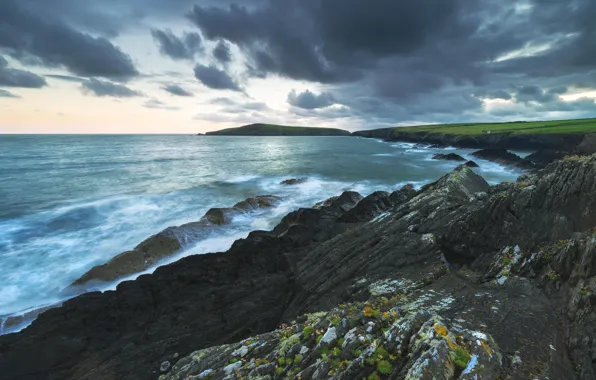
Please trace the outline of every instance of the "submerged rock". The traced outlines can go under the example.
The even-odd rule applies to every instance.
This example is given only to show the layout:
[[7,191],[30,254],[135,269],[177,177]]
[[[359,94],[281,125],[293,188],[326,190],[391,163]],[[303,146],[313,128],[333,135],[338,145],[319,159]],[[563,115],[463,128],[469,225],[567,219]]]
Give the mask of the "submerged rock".
[[279,184],[283,185],[294,185],[304,183],[309,179],[305,178],[291,178],[293,179],[288,179],[284,180]]

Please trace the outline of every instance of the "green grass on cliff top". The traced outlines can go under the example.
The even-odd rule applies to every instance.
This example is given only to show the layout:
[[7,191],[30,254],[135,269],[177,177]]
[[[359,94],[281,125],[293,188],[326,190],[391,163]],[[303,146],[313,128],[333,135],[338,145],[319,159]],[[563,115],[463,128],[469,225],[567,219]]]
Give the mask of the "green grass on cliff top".
[[438,133],[454,135],[479,135],[484,134],[489,130],[493,133],[530,134],[576,133],[581,133],[596,132],[596,119],[580,119],[576,120],[569,120],[547,121],[527,122],[491,123],[467,123],[457,124],[429,125],[395,128],[396,132],[421,132]]

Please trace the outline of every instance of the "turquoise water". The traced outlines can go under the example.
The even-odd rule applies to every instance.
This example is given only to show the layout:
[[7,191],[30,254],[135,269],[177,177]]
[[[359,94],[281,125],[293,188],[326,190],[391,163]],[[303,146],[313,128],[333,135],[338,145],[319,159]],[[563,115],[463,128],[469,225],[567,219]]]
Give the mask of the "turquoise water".
[[[284,197],[282,204],[274,209],[237,218],[234,223],[206,239],[189,246],[177,256],[226,250],[236,238],[245,237],[252,229],[270,229],[288,212],[298,207],[306,207],[351,188],[365,195],[377,190],[394,190],[406,183],[422,184],[434,180],[456,167],[458,163],[434,161],[429,158],[439,150],[414,148],[412,144],[399,144],[349,137],[269,137],[139,136],[44,136],[27,136],[0,136],[0,315],[18,312],[58,301],[58,292],[95,265],[104,263],[119,253],[132,248],[149,236],[167,227],[198,220],[209,208],[230,206],[249,196],[272,194]],[[520,173],[488,162],[477,161],[482,167],[477,171],[492,183],[514,179]],[[280,186],[279,181],[294,177],[309,177],[307,182],[297,186]],[[451,150],[464,155],[470,150]]]

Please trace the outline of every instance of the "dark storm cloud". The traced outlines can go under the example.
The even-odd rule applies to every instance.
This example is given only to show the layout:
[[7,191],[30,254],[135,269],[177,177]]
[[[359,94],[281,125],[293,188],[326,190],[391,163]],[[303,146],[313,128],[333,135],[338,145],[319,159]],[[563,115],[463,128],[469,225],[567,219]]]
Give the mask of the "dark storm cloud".
[[194,94],[186,90],[180,86],[179,85],[175,85],[171,84],[173,85],[167,85],[161,88],[164,90],[168,92],[173,95],[185,97],[190,97],[194,96]]
[[107,81],[92,78],[82,83],[82,87],[84,92],[94,94],[95,96],[104,97],[108,96],[122,98],[140,96],[140,93],[129,88],[123,85],[118,84]]
[[231,55],[229,44],[224,41],[219,41],[215,48],[213,50],[213,55],[215,59],[221,63],[226,64],[230,62],[232,58]]
[[213,66],[206,66],[199,64],[195,66],[194,71],[195,77],[204,85],[212,89],[223,90],[242,91],[238,84],[234,80],[231,76],[224,71],[217,68]]
[[5,0],[0,3],[0,47],[13,57],[26,64],[36,64],[48,66],[61,66],[78,75],[87,76],[96,76],[126,79],[137,75],[138,73],[130,57],[104,37],[94,37],[88,34],[76,30],[64,23],[59,19],[52,19],[39,16],[44,8],[38,9],[38,13],[31,12],[26,5],[32,4],[25,1]]
[[8,68],[0,66],[0,86],[11,87],[35,88],[39,88],[43,87],[47,85],[45,79],[33,73],[27,71]]
[[[324,83],[335,93],[343,92],[350,84],[358,84],[358,89],[350,94],[381,100],[388,113],[405,117],[426,116],[419,104],[427,105],[427,115],[452,113],[454,117],[467,117],[463,113],[484,112],[483,98],[515,101],[514,97],[531,98],[533,102],[556,102],[559,94],[546,92],[533,94],[517,93],[523,86],[567,87],[571,86],[596,87],[596,29],[593,21],[596,17],[596,2],[589,0],[572,0],[565,2],[550,0],[527,0],[514,5],[486,0],[432,0],[428,2],[409,0],[400,1],[320,0],[269,0],[252,7],[244,3],[228,6],[195,5],[187,16],[209,41],[225,40],[237,45],[247,58],[247,73],[251,76],[265,78],[272,73],[293,79]],[[375,118],[374,110],[355,103],[349,111],[366,117]],[[540,54],[530,50],[537,46],[542,46]],[[452,99],[443,98],[443,93],[449,93]]]
[[311,109],[324,108],[332,105],[336,103],[336,102],[332,94],[324,92],[317,95],[312,92],[308,90],[301,93],[297,93],[293,89],[288,95],[287,101],[290,105],[301,108],[306,109]]
[[200,35],[196,33],[185,33],[181,38],[174,35],[171,30],[162,30],[154,29],[150,32],[158,45],[162,54],[176,60],[192,60],[196,54],[200,52],[202,48],[202,41]]
[[9,98],[20,98],[20,96],[14,94],[8,91],[0,89],[0,97]]
[[524,86],[518,89],[515,97],[517,101],[522,102],[528,102],[532,101],[540,103],[549,103],[560,100],[559,95],[563,94],[567,92],[567,88],[563,87],[560,87],[547,90],[544,90],[538,86],[533,85],[531,86]]

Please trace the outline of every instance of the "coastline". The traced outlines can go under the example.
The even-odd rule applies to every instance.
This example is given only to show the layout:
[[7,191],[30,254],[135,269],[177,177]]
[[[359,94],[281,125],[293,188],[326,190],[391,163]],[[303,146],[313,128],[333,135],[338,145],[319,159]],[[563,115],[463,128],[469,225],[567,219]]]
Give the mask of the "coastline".
[[[515,183],[490,186],[469,168],[462,167],[415,192],[407,187],[393,193],[375,193],[363,199],[348,191],[322,209],[302,209],[287,215],[273,231],[254,231],[245,239],[237,241],[228,252],[187,257],[134,281],[121,283],[114,292],[89,293],[66,302],[62,307],[44,312],[31,326],[20,333],[0,336],[0,369],[8,376],[28,378],[28,373],[53,373],[62,378],[92,378],[116,369],[119,376],[133,379],[159,376],[164,360],[173,363],[193,350],[234,342],[276,329],[281,322],[291,320],[303,314],[332,309],[342,302],[365,301],[375,289],[389,281],[410,281],[427,294],[434,289],[453,289],[451,295],[471,309],[469,327],[486,334],[493,352],[500,352],[500,345],[518,347],[525,364],[544,359],[518,346],[515,339],[533,339],[564,352],[564,347],[544,334],[536,335],[526,329],[510,331],[508,338],[492,327],[492,317],[471,303],[478,287],[499,299],[507,294],[514,308],[499,308],[495,317],[508,314],[513,326],[525,319],[521,310],[532,310],[531,319],[535,324],[564,328],[566,322],[543,318],[555,312],[544,298],[518,298],[524,281],[508,278],[502,273],[521,270],[504,268],[503,247],[509,246],[529,253],[542,244],[572,237],[573,231],[584,232],[596,222],[595,208],[585,207],[594,202],[592,190],[596,185],[596,157],[556,162],[540,173],[522,177]],[[523,261],[543,276],[528,280],[537,287],[541,281],[553,282],[547,268]],[[470,281],[485,277],[490,282],[477,284],[464,294],[456,281],[462,275]],[[443,304],[440,309],[427,308],[450,320],[451,306]],[[46,359],[31,368],[30,355],[43,355]],[[563,174],[567,178],[586,179],[580,183],[557,181]],[[406,369],[413,364],[413,359],[402,363]],[[559,296],[556,287],[546,293]],[[320,366],[309,359],[303,365]],[[230,361],[228,354],[221,354],[222,360]],[[555,220],[565,220],[564,224],[551,224]],[[375,322],[365,315],[365,323]],[[76,344],[82,340],[88,342],[83,346]],[[557,355],[556,360],[567,360]]]

